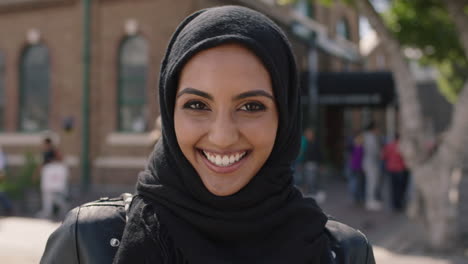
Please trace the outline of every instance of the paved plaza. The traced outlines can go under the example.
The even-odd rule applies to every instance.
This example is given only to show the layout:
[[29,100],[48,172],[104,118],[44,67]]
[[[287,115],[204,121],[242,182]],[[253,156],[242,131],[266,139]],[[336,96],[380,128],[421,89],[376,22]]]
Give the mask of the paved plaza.
[[[325,212],[355,228],[362,230],[368,237],[374,246],[374,252],[377,264],[468,264],[468,257],[457,256],[429,256],[423,251],[414,246],[421,244],[416,236],[414,231],[417,227],[407,219],[405,215],[398,215],[393,213],[387,208],[380,212],[367,212],[363,208],[352,205],[347,197],[346,186],[341,182],[327,183],[327,200],[321,205]],[[0,264],[34,264],[39,262],[48,237],[59,225],[59,223],[46,220],[22,217],[0,217]],[[98,197],[99,193],[94,195]]]
[[[0,219],[0,263],[9,264],[32,264],[39,263],[40,257],[44,249],[47,238],[52,231],[59,225],[59,223],[36,219],[28,218],[8,217]],[[445,259],[430,258],[423,256],[410,256],[393,253],[382,247],[376,246],[374,248],[377,264],[455,264],[451,260]]]

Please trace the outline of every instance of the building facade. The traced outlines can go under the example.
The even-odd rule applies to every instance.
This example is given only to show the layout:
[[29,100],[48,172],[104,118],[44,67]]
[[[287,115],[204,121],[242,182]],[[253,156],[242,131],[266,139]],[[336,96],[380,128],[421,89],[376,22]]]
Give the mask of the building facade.
[[[14,1],[0,0],[0,143],[7,154],[9,171],[13,174],[25,163],[24,153],[40,154],[42,141],[45,136],[52,136],[72,171],[72,184],[115,185],[134,184],[139,171],[143,169],[148,155],[152,149],[154,141],[149,135],[154,128],[159,109],[157,88],[160,63],[171,35],[181,20],[198,9],[228,4],[244,5],[264,13],[277,22],[286,32],[292,43],[300,71],[310,80],[313,73],[320,71],[337,71],[361,69],[361,63],[358,51],[358,15],[354,10],[339,3],[331,8],[302,1],[292,6],[279,6],[275,1],[179,0],[28,0]],[[313,82],[304,82],[304,110],[311,112],[316,111],[309,103],[313,95]],[[89,160],[89,172],[83,171],[83,159]],[[88,42],[90,56],[85,56]],[[90,143],[85,146],[85,132]],[[82,109],[87,106],[90,114]],[[82,130],[85,125],[90,129]],[[84,155],[82,149],[88,149]]]

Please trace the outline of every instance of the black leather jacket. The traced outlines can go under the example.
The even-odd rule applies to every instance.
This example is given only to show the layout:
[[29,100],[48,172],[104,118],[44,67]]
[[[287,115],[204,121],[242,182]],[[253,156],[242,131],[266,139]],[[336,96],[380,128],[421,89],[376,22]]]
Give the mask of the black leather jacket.
[[[126,222],[126,210],[130,204],[131,198],[131,194],[124,194],[120,197],[111,199],[107,198],[102,198],[97,201],[85,204],[76,208],[69,212],[61,226],[50,236],[47,242],[46,248],[40,263],[45,264],[99,264],[112,263],[114,255],[116,254]],[[334,257],[334,264],[375,264],[372,248],[364,235],[360,232],[348,226],[334,220],[329,220],[326,225],[327,232],[330,238],[332,245],[332,254]]]

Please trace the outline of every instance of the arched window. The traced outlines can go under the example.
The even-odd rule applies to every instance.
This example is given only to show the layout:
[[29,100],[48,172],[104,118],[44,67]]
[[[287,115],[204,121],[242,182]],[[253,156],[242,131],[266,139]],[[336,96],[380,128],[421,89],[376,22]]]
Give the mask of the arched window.
[[146,92],[147,82],[148,60],[148,49],[146,40],[139,36],[132,36],[124,40],[121,45],[119,53],[118,102],[118,130],[122,132],[144,132],[147,128],[146,105]]
[[5,86],[5,82],[4,78],[5,74],[5,61],[3,53],[0,53],[0,131],[4,131],[5,129],[5,115],[6,101],[5,96],[6,98]]
[[344,18],[343,18],[337,23],[336,28],[336,34],[348,40],[351,40],[351,37],[349,25],[346,19]]
[[25,49],[22,55],[20,65],[20,81],[19,124],[20,131],[27,132],[37,132],[48,128],[49,97],[50,83],[50,66],[48,49],[44,45],[37,44],[31,45]]

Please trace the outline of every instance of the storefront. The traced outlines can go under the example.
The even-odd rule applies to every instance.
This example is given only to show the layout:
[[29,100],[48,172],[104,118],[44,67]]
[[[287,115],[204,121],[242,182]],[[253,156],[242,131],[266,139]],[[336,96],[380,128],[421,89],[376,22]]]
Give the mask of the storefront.
[[346,150],[353,136],[360,131],[371,121],[376,122],[383,140],[394,135],[396,130],[396,105],[395,86],[392,73],[388,72],[324,72],[317,75],[317,90],[318,133],[321,140],[326,159],[329,164],[338,168],[342,167],[346,158]]

